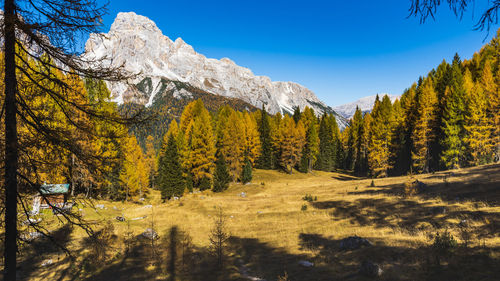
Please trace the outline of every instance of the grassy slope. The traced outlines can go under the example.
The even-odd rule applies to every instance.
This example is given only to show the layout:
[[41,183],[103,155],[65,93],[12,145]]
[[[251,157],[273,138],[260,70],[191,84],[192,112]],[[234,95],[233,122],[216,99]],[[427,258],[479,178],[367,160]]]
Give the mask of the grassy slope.
[[[208,246],[208,234],[212,225],[216,206],[222,207],[228,217],[227,224],[231,236],[231,257],[228,274],[218,279],[245,280],[238,276],[243,263],[251,275],[273,280],[287,270],[291,280],[365,280],[356,274],[360,261],[367,259],[381,264],[385,272],[381,279],[394,280],[495,280],[500,274],[500,164],[454,171],[445,181],[446,172],[415,176],[429,186],[429,191],[417,196],[401,197],[403,186],[409,177],[398,177],[375,180],[375,187],[370,187],[371,180],[353,178],[343,174],[316,172],[310,175],[300,174],[287,175],[274,171],[256,171],[252,184],[243,186],[238,184],[232,185],[228,191],[218,194],[207,192],[187,195],[179,201],[161,203],[157,193],[153,192],[144,203],[97,202],[107,207],[97,212],[90,208],[82,208],[87,219],[102,221],[112,219],[117,237],[115,252],[120,252],[124,244],[119,242],[127,230],[127,223],[114,220],[119,214],[128,219],[147,216],[144,220],[130,221],[130,229],[136,236],[150,226],[152,217],[160,235],[165,238],[173,225],[189,233],[195,246],[201,249]],[[466,219],[475,236],[469,250],[459,249],[449,263],[438,269],[427,265],[431,235],[446,228],[459,238],[459,222]],[[154,273],[147,263],[148,255],[143,252],[146,246],[140,246],[135,260],[116,256],[110,265],[99,268],[89,280],[110,280],[115,277],[121,280],[163,279],[167,275]],[[43,268],[35,266],[48,256],[30,262],[32,266],[25,266],[25,279],[42,280],[52,276],[68,281],[81,269],[76,261],[68,271],[68,259],[61,255],[53,255],[53,260],[61,259],[52,266]],[[339,240],[353,234],[373,241],[374,246],[352,251],[339,251]],[[201,269],[200,276],[186,278],[190,280],[210,280],[216,278]],[[316,266],[307,269],[296,265],[302,259],[314,262]],[[318,197],[316,202],[307,203],[301,199],[307,193]],[[75,229],[71,236],[76,241],[85,236],[83,231]],[[303,204],[309,205],[306,211],[300,211]],[[446,207],[443,214],[435,207]],[[70,246],[77,249],[78,242],[73,242]],[[245,199],[237,195],[246,191]],[[154,208],[145,208],[145,204],[152,204]]]

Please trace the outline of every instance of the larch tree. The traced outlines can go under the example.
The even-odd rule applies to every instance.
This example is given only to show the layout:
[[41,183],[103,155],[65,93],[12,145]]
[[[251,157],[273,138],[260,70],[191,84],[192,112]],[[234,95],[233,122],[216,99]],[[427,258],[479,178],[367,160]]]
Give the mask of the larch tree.
[[413,147],[412,154],[412,164],[415,172],[420,173],[425,172],[429,172],[430,162],[433,157],[431,154],[431,145],[436,137],[435,127],[435,123],[437,119],[437,108],[438,101],[431,77],[427,77],[423,81],[416,95],[416,106],[417,116],[414,128],[413,127],[412,138]]
[[204,185],[207,180],[211,180],[214,167],[216,147],[215,146],[215,138],[213,132],[210,114],[202,105],[201,112],[197,118],[195,118],[190,138],[189,148],[191,152],[189,160],[191,169],[190,171],[193,176],[194,183],[199,186],[203,183]]
[[244,127],[242,118],[240,113],[236,112],[232,109],[229,109],[229,114],[221,130],[221,134],[218,145],[221,153],[223,154],[229,169],[232,178],[235,182],[240,177],[244,159],[245,157],[245,147],[246,137],[244,133]]
[[120,174],[120,179],[123,185],[122,193],[126,201],[128,201],[129,197],[137,195],[142,196],[149,186],[149,173],[144,155],[141,148],[138,144],[135,136],[132,135],[125,139],[123,145],[124,157],[122,167]]
[[368,151],[368,163],[370,170],[372,176],[381,177],[387,176],[387,173],[390,168],[390,152],[389,154],[392,119],[392,105],[389,98],[386,94],[381,101],[380,101],[377,95],[372,113],[372,121],[370,125],[370,131]]
[[474,83],[471,72],[467,69],[464,76],[464,89],[467,94],[465,102],[466,103],[465,136],[464,141],[467,148],[468,158],[468,164],[473,165],[479,165],[489,163],[493,158],[493,144],[491,140],[491,135],[492,129],[491,124],[488,120],[487,115],[487,108],[488,102],[485,89],[490,88],[491,69],[489,66],[489,62],[486,61],[482,76],[487,76],[482,80],[486,83],[483,83],[484,87],[481,86],[481,83]]
[[305,130],[301,121],[296,124],[292,117],[285,115],[283,121],[283,125],[281,131],[282,140],[280,149],[281,153],[280,158],[280,164],[287,173],[292,173],[293,169],[298,163],[300,161],[301,155],[305,141]]
[[256,121],[250,113],[244,112],[242,117],[242,121],[244,138],[243,149],[243,153],[247,160],[251,162],[252,167],[255,165],[259,158],[261,153],[261,143]]

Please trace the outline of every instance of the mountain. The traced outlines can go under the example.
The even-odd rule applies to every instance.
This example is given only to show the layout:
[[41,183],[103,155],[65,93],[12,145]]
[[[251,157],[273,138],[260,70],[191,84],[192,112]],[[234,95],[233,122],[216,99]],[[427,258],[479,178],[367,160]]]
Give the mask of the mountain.
[[[148,106],[152,105],[157,97],[162,95],[169,89],[175,89],[174,81],[178,81],[204,91],[225,97],[238,98],[258,108],[264,105],[270,113],[292,113],[294,108],[299,106],[302,110],[305,106],[311,107],[319,114],[325,112],[336,114],[333,109],[319,100],[313,92],[303,86],[293,82],[274,82],[268,77],[254,75],[250,69],[239,66],[229,58],[215,59],[207,58],[203,55],[198,53],[189,45],[180,38],[173,41],[163,34],[153,21],[143,16],[129,12],[118,14],[108,33],[104,34],[91,34],[85,46],[85,56],[90,59],[94,59],[110,66],[123,66],[125,70],[138,75],[126,83],[122,82],[112,82],[108,84],[114,99],[117,103],[132,102]],[[190,92],[178,90],[172,94],[177,98],[190,97]],[[346,123],[342,116],[337,115],[339,126],[344,127]]]
[[[364,112],[370,112],[372,109],[377,95],[372,95],[374,96],[370,96],[364,97],[356,101],[338,106],[333,107],[334,111],[343,116],[344,118],[349,119],[354,115],[357,106]],[[378,94],[381,99],[384,95],[388,95],[392,102],[394,102],[397,98],[401,97],[397,95],[383,94]]]
[[[144,108],[145,105],[130,103],[121,104],[119,108],[124,113],[136,110],[141,109],[143,114],[147,117],[147,121],[131,128],[131,132],[136,136],[140,144],[145,148],[146,140],[147,136],[152,136],[154,140],[154,144],[158,150],[163,136],[167,132],[168,124],[174,119],[179,120],[183,110],[191,101],[201,99],[209,112],[216,112],[221,106],[228,105],[232,108],[238,111],[254,111],[259,109],[241,99],[220,96],[195,88],[188,84],[181,82],[162,79],[162,83],[170,86],[165,89],[161,95],[157,95],[152,105]],[[142,84],[148,84],[148,79]],[[181,93],[185,96],[179,97]]]

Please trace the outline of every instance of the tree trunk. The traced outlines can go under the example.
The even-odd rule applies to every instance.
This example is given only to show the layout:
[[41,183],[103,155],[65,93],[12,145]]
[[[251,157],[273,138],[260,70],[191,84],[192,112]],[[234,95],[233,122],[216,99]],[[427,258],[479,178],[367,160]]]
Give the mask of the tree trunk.
[[75,187],[74,176],[74,167],[75,163],[74,154],[72,154],[71,157],[70,178],[71,176],[71,198],[74,198],[74,191]]
[[16,116],[16,91],[17,87],[15,57],[15,11],[14,0],[4,0],[4,47],[5,75],[4,79],[5,87],[5,147],[5,217],[4,274],[4,280],[9,281],[16,280],[17,224],[17,185],[18,151],[17,127]]

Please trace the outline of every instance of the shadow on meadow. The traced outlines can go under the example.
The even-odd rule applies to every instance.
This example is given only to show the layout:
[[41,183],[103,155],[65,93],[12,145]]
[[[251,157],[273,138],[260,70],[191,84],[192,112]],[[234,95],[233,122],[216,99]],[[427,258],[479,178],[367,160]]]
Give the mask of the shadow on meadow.
[[[461,170],[450,172],[442,172],[426,175],[419,179],[421,181],[426,184],[426,188],[417,195],[425,199],[438,198],[448,203],[459,203],[463,201],[468,201],[475,202],[477,206],[485,203],[491,206],[500,206],[500,172],[500,164],[492,164]],[[400,196],[404,195],[405,183],[398,183],[367,188],[367,190],[350,192],[348,194],[352,195],[375,194],[384,194]]]
[[430,202],[422,203],[409,199],[402,198],[398,200],[382,198],[363,198],[350,201],[341,200],[323,201],[319,201],[311,203],[314,208],[331,210],[331,215],[334,220],[349,220],[351,224],[357,224],[363,226],[373,226],[377,228],[388,227],[395,229],[400,229],[412,234],[418,231],[424,231],[426,232],[449,228],[461,228],[466,229],[478,239],[486,238],[499,237],[498,229],[500,229],[500,214],[495,212],[489,212],[473,210],[466,210],[453,206],[443,205],[439,206],[431,205]]
[[384,271],[379,280],[494,280],[500,273],[500,259],[491,257],[494,252],[498,253],[500,247],[492,248],[477,247],[473,248],[457,247],[446,261],[438,266],[436,262],[434,249],[430,244],[414,248],[388,246],[376,238],[368,238],[373,245],[354,250],[340,250],[340,240],[335,240],[316,234],[303,234],[299,235],[301,249],[312,251],[315,255],[314,261],[321,264],[327,264],[338,273],[330,279],[341,280],[369,280],[357,273],[360,263],[367,260],[381,265]]
[[[50,272],[50,270],[46,271],[40,277],[39,268],[41,267],[52,268],[58,264],[68,263],[71,259],[71,257],[67,255],[63,249],[69,245],[71,241],[71,235],[74,229],[74,228],[69,225],[65,225],[51,233],[51,240],[47,237],[40,237],[20,245],[20,256],[21,262],[18,263],[18,279],[23,280],[30,280],[33,278],[39,278],[46,279]],[[69,269],[59,272],[60,278],[53,278],[53,280],[61,280],[69,274]]]

